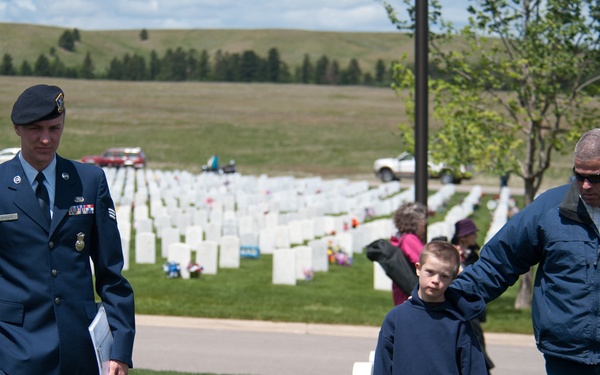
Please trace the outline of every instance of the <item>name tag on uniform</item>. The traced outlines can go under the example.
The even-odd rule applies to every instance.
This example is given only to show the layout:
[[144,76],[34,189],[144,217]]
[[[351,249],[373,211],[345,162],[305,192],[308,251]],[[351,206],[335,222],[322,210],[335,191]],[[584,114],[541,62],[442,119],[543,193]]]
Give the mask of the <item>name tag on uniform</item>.
[[93,204],[90,204],[86,205],[75,205],[70,207],[69,209],[68,216],[79,215],[94,214],[94,206]]
[[7,221],[13,221],[18,220],[18,215],[17,213],[13,213],[11,214],[6,214],[0,215],[0,222]]

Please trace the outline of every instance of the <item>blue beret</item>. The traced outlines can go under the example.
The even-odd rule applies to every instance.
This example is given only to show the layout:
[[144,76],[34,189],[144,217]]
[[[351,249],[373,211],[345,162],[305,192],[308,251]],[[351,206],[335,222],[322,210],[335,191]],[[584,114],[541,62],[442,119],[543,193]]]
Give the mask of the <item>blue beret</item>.
[[25,125],[40,121],[53,119],[58,117],[65,112],[64,101],[64,94],[60,87],[41,84],[27,88],[17,99],[13,106],[11,118],[14,125]]

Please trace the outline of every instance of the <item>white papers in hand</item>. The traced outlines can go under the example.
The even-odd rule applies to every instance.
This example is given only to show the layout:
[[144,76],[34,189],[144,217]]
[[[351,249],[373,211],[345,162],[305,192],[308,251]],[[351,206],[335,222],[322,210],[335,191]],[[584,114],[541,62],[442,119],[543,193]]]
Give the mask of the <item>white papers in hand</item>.
[[109,375],[109,366],[110,354],[113,342],[113,338],[108,321],[105,309],[102,303],[94,319],[88,328],[89,330],[96,355],[100,375]]

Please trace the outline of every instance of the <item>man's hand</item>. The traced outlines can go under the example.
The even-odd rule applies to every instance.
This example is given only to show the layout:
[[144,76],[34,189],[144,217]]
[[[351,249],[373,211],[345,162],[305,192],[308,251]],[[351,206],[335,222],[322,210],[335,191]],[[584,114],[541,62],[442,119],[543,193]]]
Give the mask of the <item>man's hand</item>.
[[128,374],[129,366],[125,363],[118,361],[114,360],[110,360],[109,365],[109,375],[126,375]]

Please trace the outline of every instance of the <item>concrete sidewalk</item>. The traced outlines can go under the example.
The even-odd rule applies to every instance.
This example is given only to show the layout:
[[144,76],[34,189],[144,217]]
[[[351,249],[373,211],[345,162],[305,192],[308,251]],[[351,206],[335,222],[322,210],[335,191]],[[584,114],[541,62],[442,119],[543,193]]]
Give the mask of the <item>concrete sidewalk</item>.
[[[379,327],[274,322],[137,315],[138,332],[134,352],[134,366],[138,368],[187,372],[205,372],[217,374],[289,375],[317,374],[338,375],[351,375],[354,362],[368,362],[370,351],[375,349]],[[544,357],[536,350],[533,336],[495,333],[485,333],[488,352],[496,366],[491,375],[512,375],[516,374],[531,375],[544,373]]]

